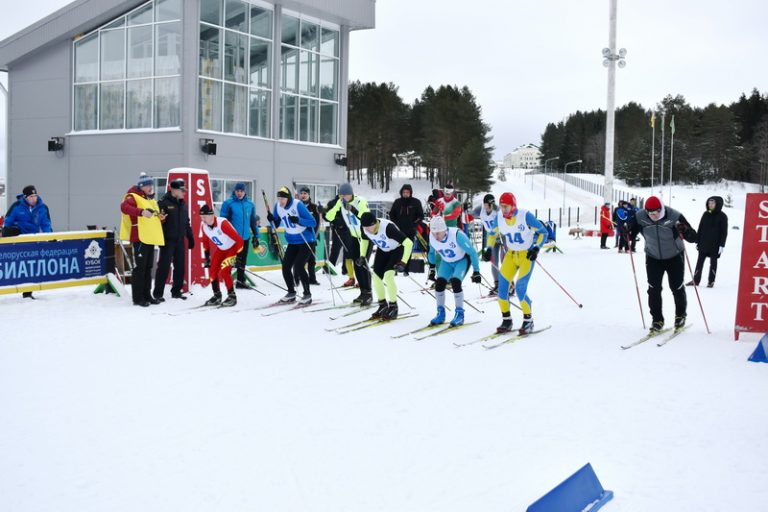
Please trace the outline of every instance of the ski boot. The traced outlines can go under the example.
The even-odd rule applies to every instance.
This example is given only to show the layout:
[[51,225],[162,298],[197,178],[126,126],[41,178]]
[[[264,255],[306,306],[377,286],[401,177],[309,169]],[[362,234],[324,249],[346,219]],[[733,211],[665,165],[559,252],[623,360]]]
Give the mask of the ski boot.
[[534,326],[533,321],[530,315],[525,315],[523,322],[518,332],[521,335],[530,334],[534,330]]
[[498,283],[494,283],[494,287],[488,292],[488,296],[493,297],[497,297],[498,295]]
[[505,314],[507,315],[503,315],[502,323],[496,330],[497,333],[506,333],[511,332],[513,324],[511,317],[509,313]]
[[382,313],[381,318],[383,320],[395,320],[398,316],[398,306],[396,302],[389,304],[386,310]]
[[296,295],[297,295],[295,291],[290,291],[283,297],[279,299],[280,304],[281,303],[285,303],[285,304],[294,302],[296,299]]
[[443,306],[438,306],[437,309],[437,315],[431,320],[430,321],[430,325],[437,325],[441,324],[445,322],[445,307]]
[[228,292],[227,298],[222,302],[221,303],[221,307],[231,307],[236,305],[237,303],[237,298],[234,290]]
[[235,286],[236,289],[250,289],[251,287],[246,282],[242,281],[236,281]]
[[341,286],[346,288],[347,287],[354,287],[355,285],[355,279],[353,278],[349,278],[348,280],[344,282]]
[[683,328],[685,326],[686,320],[686,316],[684,315],[682,316],[677,316],[675,317],[674,326],[675,330],[679,330]]
[[388,304],[386,300],[380,300],[378,303],[378,309],[371,315],[371,319],[381,319],[383,314],[387,309],[388,308]]
[[362,307],[366,307],[372,304],[373,298],[369,291],[361,291],[359,296],[353,300],[353,303],[359,304]]
[[300,300],[298,302],[299,305],[306,306],[311,304],[312,302],[312,297],[310,293],[304,293]]
[[662,320],[660,321],[653,321],[649,332],[649,335],[655,335],[662,331],[664,326],[664,321]]
[[464,324],[464,312],[465,312],[464,308],[457,307],[456,309],[454,318],[451,320],[450,324],[453,328],[454,327],[460,326]]
[[205,302],[204,306],[217,306],[221,305],[222,297],[221,293],[219,292],[215,292],[213,296],[209,300]]
[[714,282],[710,282],[707,284],[707,288],[713,288],[714,286]]

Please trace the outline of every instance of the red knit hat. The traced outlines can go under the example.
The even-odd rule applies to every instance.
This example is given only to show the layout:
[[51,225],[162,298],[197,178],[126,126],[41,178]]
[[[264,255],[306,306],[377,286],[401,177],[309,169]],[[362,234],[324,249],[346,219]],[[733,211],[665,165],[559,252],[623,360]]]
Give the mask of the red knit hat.
[[654,196],[650,196],[645,202],[644,206],[647,211],[651,211],[660,210],[663,206],[661,201],[658,197]]

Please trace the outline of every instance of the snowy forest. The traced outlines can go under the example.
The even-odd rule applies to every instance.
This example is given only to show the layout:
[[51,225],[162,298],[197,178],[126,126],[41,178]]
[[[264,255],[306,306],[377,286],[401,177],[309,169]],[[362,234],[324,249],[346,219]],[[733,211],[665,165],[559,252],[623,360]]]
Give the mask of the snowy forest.
[[[710,104],[703,108],[690,105],[682,95],[667,96],[655,106],[655,131],[651,125],[652,111],[633,101],[616,110],[615,133],[615,175],[630,184],[649,187],[651,179],[652,141],[655,151],[655,173],[658,180],[662,142],[662,113],[665,114],[664,139],[665,173],[669,172],[670,149],[672,130],[670,124],[674,114],[674,151],[672,161],[672,172],[674,181],[686,183],[700,183],[715,182],[725,179],[764,184],[768,159],[768,97],[755,89],[749,96],[742,94],[738,100],[728,105]],[[540,148],[544,158],[559,157],[561,162],[583,159],[583,172],[603,172],[605,144],[605,110],[572,113],[563,121],[548,124],[543,134]]]

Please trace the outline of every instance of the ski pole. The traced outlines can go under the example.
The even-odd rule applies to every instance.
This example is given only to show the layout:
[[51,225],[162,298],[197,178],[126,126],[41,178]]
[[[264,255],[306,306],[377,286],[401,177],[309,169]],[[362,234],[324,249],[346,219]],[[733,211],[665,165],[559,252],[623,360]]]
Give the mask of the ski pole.
[[[700,308],[705,326],[708,334],[711,334],[700,297],[698,290],[698,286],[696,286],[694,279],[694,288],[695,292]],[[685,250],[685,246],[683,246],[683,251],[693,280],[694,278],[694,274],[687,251]]]
[[[284,255],[284,251],[281,243],[280,242],[278,233],[274,222],[267,220],[272,228],[271,234],[276,245],[278,252],[278,256],[280,261],[282,262]],[[271,213],[271,211],[267,197],[265,192],[263,189],[261,190],[267,213]]]
[[245,272],[270,284],[287,292],[287,289],[259,275],[258,274],[251,271],[246,268]]
[[[645,323],[643,310],[641,298],[639,288],[634,260],[633,252],[630,249],[630,258],[632,266],[633,275],[636,288],[637,297],[643,326],[643,329],[646,329],[646,323]],[[629,235],[626,236],[628,247],[629,245]]]
[[[408,275],[407,277],[412,281],[418,286],[419,286],[422,291],[426,291],[430,296],[437,300],[435,295],[427,288],[423,288],[412,276]],[[446,304],[445,308],[450,311],[451,310]]]
[[[513,306],[522,312],[522,308],[518,305],[514,303],[508,298],[507,300],[511,306]],[[499,273],[500,277],[503,277],[503,275],[498,267],[492,262],[490,262],[492,267],[496,268],[496,269]],[[514,283],[510,282],[510,286],[514,287]]]
[[574,303],[578,305],[579,308],[583,308],[583,304],[579,303],[557,280],[542,266],[540,262],[537,262],[540,268],[557,284],[560,288]]

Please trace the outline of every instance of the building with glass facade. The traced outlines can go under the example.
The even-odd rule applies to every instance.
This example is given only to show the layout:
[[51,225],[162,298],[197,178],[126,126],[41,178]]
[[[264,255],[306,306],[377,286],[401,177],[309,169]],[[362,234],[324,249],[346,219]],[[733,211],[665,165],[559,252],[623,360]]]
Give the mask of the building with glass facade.
[[[86,225],[115,226],[119,218],[118,205],[124,192],[135,182],[141,171],[157,177],[161,187],[168,168],[189,167],[209,170],[216,207],[230,194],[236,182],[246,181],[251,196],[276,190],[280,186],[309,185],[318,201],[331,199],[345,174],[337,161],[346,154],[347,84],[350,31],[374,27],[375,0],[152,0],[146,1],[78,0],[0,43],[0,70],[8,71],[8,195],[17,194],[26,184],[34,184],[51,209],[55,230],[84,229]],[[47,143],[56,136],[64,147],[58,150]],[[203,150],[210,141],[216,146],[215,154]]]

